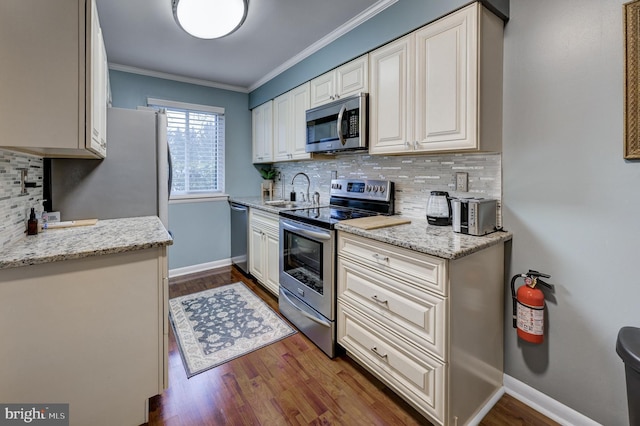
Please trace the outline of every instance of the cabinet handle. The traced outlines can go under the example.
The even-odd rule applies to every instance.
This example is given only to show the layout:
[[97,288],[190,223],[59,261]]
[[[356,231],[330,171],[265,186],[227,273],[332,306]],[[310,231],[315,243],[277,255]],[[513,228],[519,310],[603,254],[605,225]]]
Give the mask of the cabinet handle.
[[419,146],[418,141],[414,141],[414,148],[415,150],[419,149]]
[[383,354],[378,351],[377,347],[373,346],[370,350],[377,356],[382,359],[386,359],[388,356],[387,354]]
[[379,299],[377,295],[373,295],[372,298],[375,302],[382,304],[388,304],[388,300],[383,300]]
[[387,262],[389,261],[389,257],[387,256],[383,256],[379,254],[376,253],[372,256],[378,261]]

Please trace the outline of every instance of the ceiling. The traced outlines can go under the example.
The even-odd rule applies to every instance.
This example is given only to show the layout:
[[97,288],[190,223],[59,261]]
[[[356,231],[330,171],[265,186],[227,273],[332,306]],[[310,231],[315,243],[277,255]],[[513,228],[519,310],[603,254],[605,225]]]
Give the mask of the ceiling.
[[249,92],[365,20],[370,18],[398,0],[250,0],[248,15],[242,27],[230,35],[219,39],[209,40],[196,39],[182,31],[174,21],[170,0],[96,0],[110,68],[156,75],[166,74],[181,79],[196,80],[215,86]]

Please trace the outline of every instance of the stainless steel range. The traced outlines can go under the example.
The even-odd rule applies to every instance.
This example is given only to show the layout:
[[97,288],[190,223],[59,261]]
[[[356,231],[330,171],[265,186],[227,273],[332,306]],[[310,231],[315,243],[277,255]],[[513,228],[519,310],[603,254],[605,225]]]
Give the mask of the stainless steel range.
[[381,214],[390,215],[394,213],[394,183],[386,180],[334,179],[331,183],[330,206],[284,211],[280,212],[280,277],[279,311],[331,358],[336,355],[335,332],[336,305],[336,242],[334,225],[341,220],[363,217]]

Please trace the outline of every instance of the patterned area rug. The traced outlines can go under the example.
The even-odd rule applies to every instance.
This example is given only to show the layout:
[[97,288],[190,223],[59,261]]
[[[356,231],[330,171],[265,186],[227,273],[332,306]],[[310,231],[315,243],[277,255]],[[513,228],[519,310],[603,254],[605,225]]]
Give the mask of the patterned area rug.
[[170,317],[188,378],[238,357],[268,345],[296,333],[297,332],[284,321],[263,301],[242,283],[240,282],[176,298],[169,299]]

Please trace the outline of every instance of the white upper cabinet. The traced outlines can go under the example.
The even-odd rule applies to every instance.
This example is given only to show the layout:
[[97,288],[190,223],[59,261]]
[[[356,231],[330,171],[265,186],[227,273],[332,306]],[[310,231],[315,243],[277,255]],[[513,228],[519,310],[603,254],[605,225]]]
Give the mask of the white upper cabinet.
[[502,60],[503,22],[478,3],[474,3],[423,28],[370,53],[371,81],[370,98],[370,154],[404,154],[414,152],[478,151],[497,152],[501,150],[502,81]]
[[368,92],[369,86],[368,55],[366,54],[345,64],[310,81],[311,108],[331,102],[344,97],[362,92]]
[[89,149],[102,157],[106,157],[107,145],[106,133],[107,128],[108,82],[108,69],[107,60],[103,37],[95,4],[90,10],[92,26],[91,43],[92,48],[88,54],[90,57],[90,70],[91,78],[87,80],[87,103],[92,105],[90,119],[90,121],[87,126],[91,131],[90,139],[87,139],[89,145]]
[[407,146],[413,135],[412,120],[414,106],[412,89],[414,36],[410,35],[397,40],[370,53],[371,79],[369,100],[370,126],[370,145],[369,152],[374,153],[383,153],[409,151],[413,148]]
[[106,111],[108,99],[108,73],[106,56],[100,30],[95,0],[60,0],[56,2],[32,0],[3,0],[4,7],[12,12],[0,14],[0,109],[0,145],[6,148],[49,157],[103,158],[106,154]]
[[252,110],[252,137],[253,159],[253,163],[266,163],[273,162],[273,101],[268,101]]
[[305,148],[306,144],[306,111],[310,106],[309,93],[310,95],[310,85],[308,82],[274,99],[273,104],[273,133],[274,161],[285,161],[307,159],[311,158],[311,154],[306,152]]

